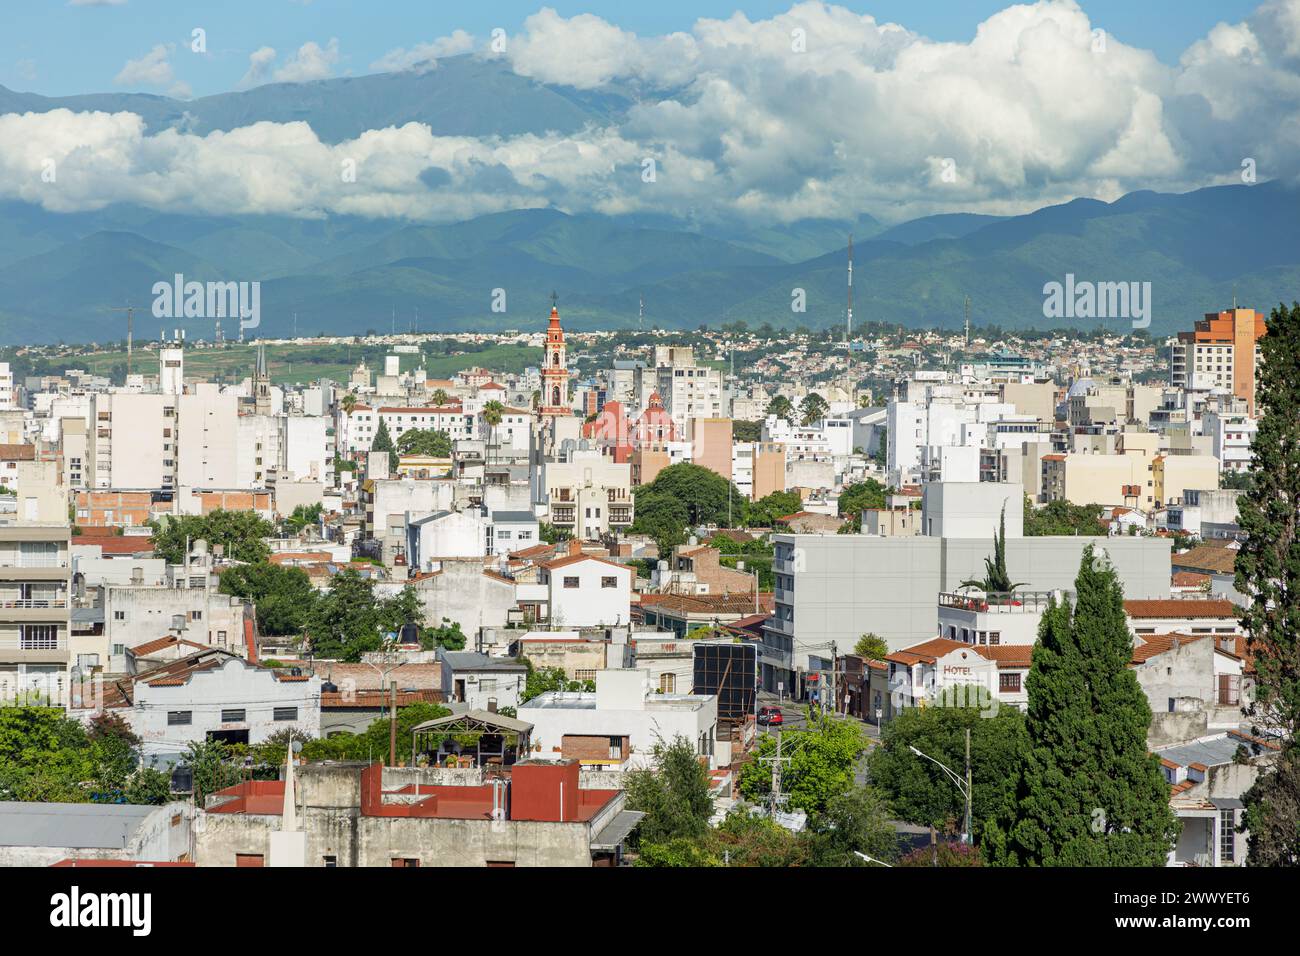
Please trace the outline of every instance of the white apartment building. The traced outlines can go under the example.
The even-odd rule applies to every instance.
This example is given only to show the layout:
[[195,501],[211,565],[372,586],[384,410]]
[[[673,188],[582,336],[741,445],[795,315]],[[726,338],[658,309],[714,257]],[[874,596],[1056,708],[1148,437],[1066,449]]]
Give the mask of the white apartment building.
[[89,459],[85,485],[95,488],[135,489],[173,488],[175,484],[177,451],[177,397],[172,395],[120,391],[95,394],[92,403],[92,439],[88,443]]
[[567,461],[547,461],[541,467],[542,488],[549,511],[547,519],[553,525],[570,530],[577,537],[584,540],[596,540],[612,529],[623,529],[630,525],[634,518],[630,463],[617,463],[605,457],[600,449],[579,449],[570,452]]
[[627,626],[631,619],[631,589],[633,574],[632,568],[602,558],[576,553],[541,564],[540,582],[548,588],[550,620],[553,625],[571,628],[606,626]]
[[[688,425],[692,418],[723,418],[722,370],[696,365],[692,347],[655,346],[654,391],[658,392],[680,435],[688,434]],[[649,405],[649,393],[642,394],[641,408]]]
[[290,415],[279,417],[279,444],[280,448],[279,477],[295,481],[310,481],[333,485],[334,438],[331,432],[331,419],[317,415]]
[[238,427],[238,399],[234,392],[223,392],[214,384],[200,383],[191,393],[175,396],[177,411],[177,484],[183,487],[233,488],[241,487],[239,470],[241,432]]
[[1228,407],[1208,408],[1202,413],[1201,426],[1202,433],[1210,438],[1213,456],[1219,460],[1222,472],[1242,473],[1248,471],[1251,463],[1251,448],[1258,426],[1257,421],[1248,414],[1244,402],[1237,400],[1232,402],[1223,402]]

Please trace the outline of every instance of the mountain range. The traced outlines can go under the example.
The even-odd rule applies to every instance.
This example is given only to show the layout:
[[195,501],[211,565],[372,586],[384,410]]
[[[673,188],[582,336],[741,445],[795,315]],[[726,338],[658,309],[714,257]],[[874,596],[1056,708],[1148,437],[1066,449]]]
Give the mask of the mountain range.
[[[1136,191],[1110,203],[1084,198],[1017,216],[934,215],[888,227],[864,213],[791,223],[683,222],[666,217],[571,215],[555,208],[521,209],[440,225],[341,216],[321,220],[274,216],[203,216],[116,205],[90,212],[52,213],[19,201],[0,202],[0,343],[105,341],[123,337],[122,315],[108,311],[129,302],[137,308],[137,336],[185,325],[189,337],[210,338],[212,321],[151,318],[152,286],[179,273],[188,281],[261,281],[261,336],[284,335],[295,327],[303,334],[538,328],[556,290],[567,325],[577,328],[636,328],[642,300],[646,327],[692,327],[742,320],[779,326],[838,327],[844,322],[848,236],[854,236],[854,320],[958,328],[969,295],[972,322],[1014,328],[1130,326],[1128,319],[1054,320],[1043,317],[1044,283],[1075,280],[1152,282],[1152,334],[1186,328],[1195,317],[1237,301],[1263,310],[1300,296],[1300,192],[1276,181],[1168,194]],[[635,103],[665,91],[584,92],[534,82],[493,61],[455,56],[428,73],[397,73],[270,86],[186,101],[141,94],[95,94],[54,99],[0,88],[0,113],[58,109],[128,111],[140,114],[151,131],[176,127],[202,134],[264,120],[309,122],[320,137],[333,143],[391,123],[426,122],[439,134],[484,135],[576,130],[587,124],[617,123]]]

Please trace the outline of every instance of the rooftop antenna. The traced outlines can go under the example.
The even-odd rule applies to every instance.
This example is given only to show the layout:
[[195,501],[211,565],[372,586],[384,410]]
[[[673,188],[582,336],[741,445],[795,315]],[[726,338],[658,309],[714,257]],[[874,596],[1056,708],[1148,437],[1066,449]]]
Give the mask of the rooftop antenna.
[[132,366],[133,342],[133,317],[134,309],[129,302],[123,307],[119,308],[111,308],[107,311],[118,312],[125,312],[127,315],[127,373],[128,379],[131,374]]
[[298,329],[297,320],[298,316],[296,310],[293,314],[293,337],[296,339],[298,336]]
[[968,351],[970,344],[970,297],[967,295],[964,302],[965,320],[964,324],[965,334],[965,346]]
[[220,315],[215,318],[215,334],[214,338],[217,345],[222,344],[223,340]]
[[846,325],[846,346],[851,339],[852,331],[853,293],[852,281],[853,279],[853,247],[852,234],[850,234],[848,245],[848,281]]
[[643,331],[644,309],[644,299],[642,295],[639,299],[638,332]]

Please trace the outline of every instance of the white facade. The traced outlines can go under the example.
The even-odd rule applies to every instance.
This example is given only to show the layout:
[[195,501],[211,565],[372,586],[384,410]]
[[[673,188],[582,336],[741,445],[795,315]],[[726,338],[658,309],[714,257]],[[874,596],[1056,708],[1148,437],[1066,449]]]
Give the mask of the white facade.
[[260,744],[277,732],[291,728],[311,737],[320,736],[320,676],[282,680],[278,672],[231,657],[215,669],[189,671],[182,684],[159,686],[158,682],[136,681],[134,705],[118,711],[140,738],[144,758],[182,753],[190,742],[205,742],[210,732],[245,735],[249,744]]
[[600,558],[579,555],[559,559],[543,565],[542,576],[547,587],[552,624],[571,628],[595,626],[626,626],[630,621],[632,569]]
[[240,488],[237,463],[239,456],[239,440],[237,398],[233,393],[223,393],[216,385],[201,383],[192,393],[177,396],[178,459],[177,472],[178,484],[185,487],[214,488]]
[[651,751],[658,742],[668,743],[680,735],[694,743],[698,755],[709,758],[709,766],[714,767],[714,742],[717,720],[717,697],[712,695],[658,694],[652,685],[649,671],[641,669],[607,669],[596,672],[596,691],[592,693],[548,692],[518,707],[518,718],[534,725],[531,740],[542,745],[543,754],[561,748],[564,736],[629,738],[631,751],[625,766],[631,768],[651,766]]
[[175,479],[176,439],[176,397],[144,393],[112,392],[95,394],[92,406],[91,438],[88,443],[92,465],[86,477],[86,487],[128,489],[172,488]]

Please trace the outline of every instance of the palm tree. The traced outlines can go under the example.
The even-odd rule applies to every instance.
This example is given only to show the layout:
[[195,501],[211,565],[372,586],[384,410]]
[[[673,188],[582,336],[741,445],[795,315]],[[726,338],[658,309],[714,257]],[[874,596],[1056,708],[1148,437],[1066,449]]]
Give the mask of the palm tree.
[[1005,507],[1004,503],[1001,514],[999,531],[994,535],[994,553],[992,558],[985,558],[986,571],[983,579],[970,579],[962,582],[960,588],[974,587],[983,590],[987,596],[996,593],[1009,593],[1022,586],[1024,582],[1014,583],[1010,581],[1006,566]]
[[434,405],[440,407],[446,405],[449,401],[449,394],[444,390],[439,388],[432,394],[432,401]]
[[350,415],[356,405],[358,400],[356,394],[348,391],[341,400],[341,406],[346,414]]
[[490,454],[491,446],[494,441],[497,428],[503,419],[504,407],[500,401],[493,400],[486,403],[483,410],[483,416],[485,423],[489,426],[490,432],[489,454]]
[[800,410],[802,414],[801,424],[806,427],[814,425],[825,416],[829,408],[828,404],[822,396],[815,392],[811,392],[801,401]]
[[794,407],[790,399],[783,395],[777,395],[770,401],[766,411],[766,415],[773,415],[783,420],[790,421],[794,413]]

